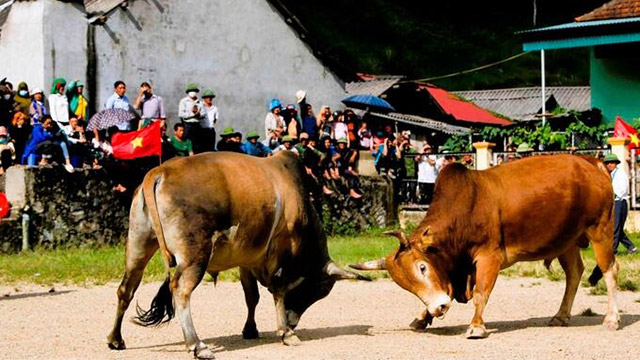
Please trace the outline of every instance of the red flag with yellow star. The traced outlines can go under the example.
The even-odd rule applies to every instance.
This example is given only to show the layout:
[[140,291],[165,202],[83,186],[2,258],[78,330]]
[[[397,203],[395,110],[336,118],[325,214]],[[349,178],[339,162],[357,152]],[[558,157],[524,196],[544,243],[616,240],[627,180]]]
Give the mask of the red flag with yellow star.
[[161,156],[162,152],[161,125],[160,121],[156,121],[151,125],[138,131],[123,133],[118,133],[113,136],[111,140],[111,144],[113,149],[113,154],[116,159],[128,160],[138,158],[150,156]]
[[636,148],[640,148],[640,138],[638,137],[637,130],[630,125],[623,121],[619,115],[616,118],[614,129],[614,137],[618,137],[625,138],[630,140],[629,149]]

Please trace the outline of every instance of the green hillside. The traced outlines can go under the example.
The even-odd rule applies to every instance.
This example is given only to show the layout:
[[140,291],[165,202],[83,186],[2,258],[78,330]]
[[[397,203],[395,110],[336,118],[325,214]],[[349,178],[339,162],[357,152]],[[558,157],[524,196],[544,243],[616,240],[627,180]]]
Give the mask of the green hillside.
[[[515,32],[533,28],[533,0],[520,1],[509,0],[468,2],[464,1],[356,0],[281,0],[302,23],[322,49],[351,73],[360,72],[376,74],[401,74],[413,79],[428,78],[468,69],[497,61],[522,52],[521,44]],[[432,82],[449,90],[482,89],[540,85],[540,59],[538,53],[531,53],[510,62],[482,71]],[[586,49],[547,51],[547,85],[588,85],[588,54]],[[605,0],[565,0],[561,1],[537,0],[537,27],[564,23],[603,4]]]

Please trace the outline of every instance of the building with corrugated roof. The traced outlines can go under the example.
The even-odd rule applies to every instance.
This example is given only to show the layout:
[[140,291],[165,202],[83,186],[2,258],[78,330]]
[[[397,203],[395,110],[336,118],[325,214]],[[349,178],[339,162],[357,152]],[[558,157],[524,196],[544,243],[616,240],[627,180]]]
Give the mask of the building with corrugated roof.
[[640,0],[614,0],[584,15],[577,17],[575,22],[521,32],[524,51],[552,50],[579,47],[590,48],[590,70],[591,106],[601,110],[603,121],[612,125],[618,115],[628,122],[640,118],[640,57]]
[[184,96],[187,83],[196,81],[202,90],[213,89],[217,95],[215,102],[220,110],[220,128],[231,126],[244,132],[263,129],[267,105],[271,98],[279,98],[284,104],[296,102],[296,90],[306,89],[309,102],[318,107],[322,104],[337,106],[345,94],[343,78],[349,80],[338,64],[332,63],[315,44],[305,30],[278,0],[247,0],[241,1],[203,0],[72,0],[68,1],[50,0],[0,0],[0,51],[0,78],[7,76],[11,82],[27,81],[31,88],[40,87],[48,91],[54,78],[63,77],[70,81],[78,79],[86,83],[90,102],[100,109],[112,92],[115,80],[124,80],[128,86],[128,96],[133,103],[142,81],[150,81],[155,93],[165,98],[167,115],[172,123],[177,120],[178,102]]

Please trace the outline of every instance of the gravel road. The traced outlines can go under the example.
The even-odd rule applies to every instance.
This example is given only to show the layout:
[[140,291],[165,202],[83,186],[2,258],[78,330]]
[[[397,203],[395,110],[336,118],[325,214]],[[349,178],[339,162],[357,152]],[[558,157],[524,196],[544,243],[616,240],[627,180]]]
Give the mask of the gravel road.
[[[275,312],[271,295],[263,289],[256,317],[262,339],[246,341],[240,335],[246,313],[241,285],[237,283],[203,284],[195,291],[191,302],[195,325],[201,338],[215,350],[218,359],[468,359],[636,359],[640,350],[640,293],[619,292],[622,329],[615,332],[606,331],[601,325],[606,308],[606,296],[588,296],[588,289],[580,288],[574,305],[571,325],[567,328],[550,328],[545,325],[560,305],[565,283],[538,279],[500,277],[485,312],[485,320],[491,332],[490,338],[482,340],[465,340],[464,334],[473,312],[473,304],[454,304],[444,320],[438,320],[425,332],[412,332],[407,325],[422,309],[419,300],[390,281],[382,280],[370,283],[339,282],[328,297],[311,307],[303,316],[297,332],[304,345],[296,347],[285,347],[277,342],[274,335]],[[123,351],[108,350],[106,343],[116,309],[116,284],[84,288],[57,286],[54,293],[48,293],[49,289],[32,285],[13,287],[0,286],[0,359],[192,359],[184,349],[182,332],[176,319],[166,326],[155,329],[139,327],[127,321],[123,326],[123,333],[128,349]],[[141,285],[134,299],[147,308],[160,283]],[[596,312],[596,316],[579,316],[587,307]],[[130,318],[133,313],[132,306],[125,317]]]

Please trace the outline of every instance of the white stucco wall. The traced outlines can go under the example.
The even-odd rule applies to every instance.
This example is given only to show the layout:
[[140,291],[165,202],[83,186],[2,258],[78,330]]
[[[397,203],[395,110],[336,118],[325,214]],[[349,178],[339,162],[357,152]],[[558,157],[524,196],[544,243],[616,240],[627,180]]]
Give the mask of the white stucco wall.
[[0,78],[6,77],[16,88],[19,82],[24,81],[32,88],[44,86],[43,23],[43,16],[44,2],[40,1],[33,2],[17,2],[13,4],[6,22],[3,26],[0,38]]
[[80,80],[86,84],[86,72],[87,62],[86,41],[87,23],[85,14],[82,6],[55,0],[41,0],[37,3],[44,3],[44,23],[43,27],[44,39],[44,89],[48,93],[55,78],[62,77],[66,79],[68,83],[75,80]]
[[101,107],[113,90],[113,81],[121,79],[127,83],[129,97],[133,102],[142,81],[149,81],[157,94],[165,98],[168,115],[172,123],[177,120],[178,101],[185,96],[184,87],[189,82],[197,82],[203,90],[208,88],[216,91],[217,97],[214,101],[220,110],[221,118],[218,130],[230,125],[245,133],[250,130],[258,130],[262,135],[268,100],[276,96],[285,104],[295,102],[295,92],[300,89],[307,89],[309,102],[317,109],[324,103],[335,107],[344,96],[342,84],[326,69],[284,21],[278,12],[270,7],[266,0],[163,0],[143,1],[137,0],[130,3],[128,10],[135,20],[131,20],[126,11],[117,10],[108,19],[105,27],[99,27],[96,32],[96,41],[98,61],[98,98]]

